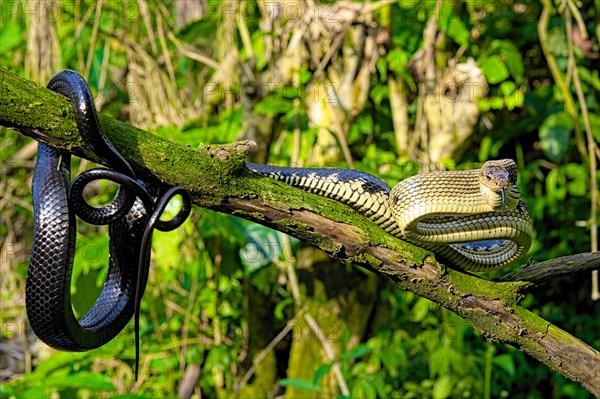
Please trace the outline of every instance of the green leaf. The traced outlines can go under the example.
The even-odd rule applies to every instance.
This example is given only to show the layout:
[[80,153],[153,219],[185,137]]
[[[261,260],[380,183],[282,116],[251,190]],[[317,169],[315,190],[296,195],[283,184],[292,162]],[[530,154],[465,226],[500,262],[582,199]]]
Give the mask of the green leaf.
[[[289,306],[293,306],[294,304],[294,300],[291,296],[282,300],[278,301],[275,307],[273,312],[275,316],[278,320],[283,320],[285,319],[285,315],[284,310]],[[255,280],[253,280],[254,284]]]
[[520,84],[523,83],[524,70],[524,66],[520,51],[512,42],[508,41],[500,41],[500,52],[504,58],[504,62],[513,78]]
[[492,363],[497,366],[504,370],[509,376],[514,377],[516,369],[515,368],[514,360],[512,356],[508,354],[504,354],[493,357]]
[[403,368],[408,364],[408,357],[406,353],[402,347],[398,346],[393,346],[393,347],[383,350],[381,354],[381,360],[383,364],[388,370],[393,376],[398,369]]
[[98,278],[103,279],[97,283],[97,290],[91,287],[93,292],[83,293],[83,295],[90,295],[94,296],[94,301],[104,283],[108,268],[104,266],[108,263],[109,255],[109,243],[107,235],[98,235],[90,233],[83,235],[78,233],[72,276],[73,283],[71,289],[72,296],[76,294],[80,287],[77,287],[79,279],[87,275],[91,278]]
[[[157,264],[164,269],[166,269],[180,265],[182,261],[182,256],[180,250],[182,242],[182,235],[172,231],[168,232],[155,231],[152,245],[153,251],[153,257]],[[172,200],[169,204],[171,207],[173,200],[179,200],[179,197]],[[172,215],[177,214],[174,211]]]
[[261,101],[257,104],[254,110],[257,114],[273,117],[277,116],[279,114],[285,114],[294,109],[294,106],[292,101],[288,99],[282,98],[274,94],[272,94],[267,96]]
[[232,361],[229,350],[226,346],[220,345],[221,346],[216,346],[211,349],[208,354],[205,362],[208,369],[215,367],[217,369],[223,371],[227,370],[230,366]]
[[45,380],[45,385],[60,388],[82,388],[97,391],[108,391],[110,392],[115,391],[115,387],[110,380],[110,378],[102,374],[93,373],[91,372],[82,371],[63,377],[53,377]]
[[[101,291],[101,287],[105,283],[108,268],[104,268],[99,270],[91,270],[88,272],[79,274],[76,280],[73,281],[72,288],[72,306],[75,313],[76,317],[82,317],[90,310],[96,301]],[[98,285],[99,279],[100,281],[100,285]]]
[[554,55],[559,56],[568,56],[568,52],[567,37],[564,28],[560,27],[555,27],[548,32],[548,38],[547,42],[548,44],[548,48]]
[[510,76],[509,72],[506,66],[502,60],[499,55],[492,55],[481,62],[481,68],[485,75],[489,83],[494,84],[500,83],[506,79]]
[[482,140],[479,151],[478,157],[480,162],[484,162],[489,159],[492,145],[492,138],[489,136],[485,136]]
[[454,40],[458,44],[464,47],[468,47],[470,35],[469,31],[465,25],[460,19],[454,17],[450,19],[446,32],[446,34]]
[[374,124],[373,120],[372,115],[368,115],[366,114],[358,117],[357,118],[355,124],[358,128],[359,132],[365,134],[370,134],[373,132],[374,128]]
[[505,97],[504,99],[506,107],[508,110],[512,110],[516,107],[522,107],[524,104],[524,97],[523,93],[519,90],[515,90],[512,94]]
[[[163,372],[167,372],[174,369],[178,366],[178,360],[175,356],[171,355],[172,356],[167,356],[159,358],[152,359],[151,365],[152,369],[162,373]],[[176,327],[172,327],[173,330],[179,330],[180,328]],[[174,323],[179,326],[181,323]]]
[[566,175],[570,181],[567,184],[567,188],[569,192],[572,196],[577,196],[582,197],[586,195],[588,190],[588,178],[587,169],[583,165],[574,163],[570,163],[564,166]]
[[452,365],[452,357],[451,348],[447,345],[442,344],[432,352],[429,361],[429,370],[431,377],[435,376],[444,375],[449,372]]
[[380,81],[384,82],[388,80],[387,72],[388,74],[387,64],[387,60],[386,62],[385,58],[381,58],[376,61],[376,68],[380,76]]
[[510,95],[515,91],[516,87],[515,83],[511,81],[505,81],[500,84],[499,88],[502,93],[505,97]]
[[548,174],[546,178],[546,188],[548,199],[554,202],[562,201],[566,196],[567,191],[565,182],[565,178],[561,172],[561,168],[556,168],[551,170]]
[[61,369],[67,369],[71,367],[79,360],[85,357],[86,353],[58,352],[57,352],[40,363],[31,374],[27,375],[27,377],[31,377],[37,379],[42,379],[46,376]]
[[430,301],[424,298],[418,298],[416,303],[411,312],[410,320],[417,323],[423,321],[428,314],[431,305]]
[[4,384],[0,384],[0,398],[5,399],[3,398],[8,398],[14,396],[15,396],[15,391],[11,388],[3,383]]
[[386,85],[376,85],[370,89],[370,96],[373,101],[377,106],[381,105],[382,101],[386,98],[389,98],[389,87]]
[[546,156],[553,162],[558,162],[562,159],[568,148],[568,142],[574,126],[572,118],[565,112],[559,112],[549,115],[543,122],[539,131],[540,145]]
[[306,67],[301,67],[299,73],[299,80],[300,84],[305,84],[309,82],[313,75]]
[[375,388],[378,397],[384,398],[388,396],[386,389],[386,383],[382,374],[366,374],[362,378],[370,382],[371,386]]
[[351,350],[347,353],[343,355],[342,356],[343,359],[349,359],[361,357],[367,354],[372,352],[372,348],[366,345],[359,345]]
[[442,11],[438,20],[438,26],[441,31],[445,33],[457,43],[462,46],[468,47],[470,34],[469,31],[461,19],[456,16],[454,10],[454,4],[450,2],[444,2],[442,5]]
[[318,367],[315,373],[313,380],[313,384],[318,384],[322,377],[326,375],[331,369],[333,365],[331,364],[327,364],[329,365],[322,365]]
[[494,97],[489,100],[489,103],[492,109],[500,110],[504,108],[504,102],[502,98],[498,97]]
[[28,389],[24,392],[19,395],[18,397],[24,399],[38,399],[47,396],[47,391],[45,391],[43,387],[39,387],[35,386]]
[[319,392],[323,389],[321,387],[309,381],[300,379],[282,379],[277,382],[278,385],[286,387],[292,387],[301,390]]
[[450,375],[444,375],[437,379],[433,387],[432,395],[434,399],[445,399],[451,395],[454,383]]
[[22,42],[21,28],[17,22],[12,21],[5,25],[0,32],[0,52],[5,54],[17,46]]
[[211,14],[216,17],[210,18],[206,18],[199,20],[193,20],[186,24],[180,27],[176,33],[177,38],[186,42],[191,43],[197,42],[199,41],[208,44],[217,36],[218,22],[217,14]]
[[359,378],[353,386],[351,396],[353,398],[371,398],[375,399],[377,396],[377,391],[376,389],[367,378]]
[[410,61],[410,57],[408,53],[399,48],[394,48],[388,53],[387,58],[389,69],[395,73],[396,75],[401,76],[406,73],[408,62]]

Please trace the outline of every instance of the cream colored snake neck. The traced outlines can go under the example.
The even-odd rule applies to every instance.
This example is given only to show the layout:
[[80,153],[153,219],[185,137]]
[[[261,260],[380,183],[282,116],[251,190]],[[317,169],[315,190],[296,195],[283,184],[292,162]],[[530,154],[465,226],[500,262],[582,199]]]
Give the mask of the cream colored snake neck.
[[414,244],[430,250],[452,264],[470,271],[486,271],[504,267],[518,260],[526,254],[531,244],[532,222],[516,184],[517,168],[514,161],[507,159],[485,162],[480,169],[423,173],[401,181],[391,190],[383,181],[363,172],[341,169],[314,169],[277,167],[248,163],[249,169],[313,193],[340,201],[351,206],[390,233]]

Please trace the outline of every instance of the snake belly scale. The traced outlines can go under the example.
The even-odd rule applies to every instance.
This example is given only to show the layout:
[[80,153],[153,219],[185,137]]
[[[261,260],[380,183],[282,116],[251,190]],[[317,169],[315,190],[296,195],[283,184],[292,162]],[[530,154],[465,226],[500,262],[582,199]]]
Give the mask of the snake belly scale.
[[347,204],[393,235],[431,251],[452,264],[469,271],[488,271],[504,267],[515,262],[526,254],[531,244],[532,221],[516,184],[517,168],[513,160],[506,159],[484,163],[480,169],[423,173],[401,181],[391,189],[381,180],[367,173],[345,169],[280,167],[248,163],[246,167],[255,172],[322,196]]

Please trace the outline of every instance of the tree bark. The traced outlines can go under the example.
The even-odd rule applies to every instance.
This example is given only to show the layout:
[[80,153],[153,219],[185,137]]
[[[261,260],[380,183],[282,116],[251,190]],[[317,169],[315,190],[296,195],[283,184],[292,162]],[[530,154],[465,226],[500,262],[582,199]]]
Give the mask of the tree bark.
[[[244,166],[246,154],[255,147],[252,141],[192,148],[165,141],[136,128],[99,114],[102,128],[118,150],[131,162],[139,176],[148,181],[171,186],[180,185],[189,190],[196,205],[245,218],[294,236],[319,248],[333,258],[365,267],[393,282],[397,286],[429,299],[461,316],[489,339],[511,344],[589,390],[593,395],[600,396],[600,352],[519,305],[522,290],[533,283],[518,281],[494,282],[439,264],[431,253],[393,237],[358,213],[349,211],[343,204],[296,189],[277,181],[249,173]],[[103,163],[96,154],[86,147],[76,127],[70,103],[63,97],[0,68],[0,125],[14,128],[31,137],[90,160]]]
[[537,284],[542,283],[551,279],[560,277],[598,270],[600,267],[600,252],[590,252],[556,258],[539,263],[527,264],[517,271],[507,274],[497,281],[524,281]]

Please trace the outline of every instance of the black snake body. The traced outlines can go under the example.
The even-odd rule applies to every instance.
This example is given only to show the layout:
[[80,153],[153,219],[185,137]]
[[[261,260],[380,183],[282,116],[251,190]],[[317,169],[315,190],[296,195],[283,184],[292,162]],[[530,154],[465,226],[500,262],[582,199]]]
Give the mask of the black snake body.
[[[87,145],[116,170],[94,169],[83,173],[70,183],[70,154],[40,142],[33,181],[34,221],[34,236],[26,289],[26,303],[28,318],[36,335],[49,346],[65,351],[84,351],[98,347],[113,339],[136,315],[136,355],[139,351],[138,334],[139,303],[147,282],[152,231],[155,227],[164,232],[176,228],[188,217],[191,207],[191,200],[187,192],[179,186],[160,193],[153,185],[137,180],[130,165],[111,144],[100,129],[91,93],[84,79],[74,71],[65,70],[55,74],[47,87],[71,99],[78,128]],[[75,214],[87,222],[99,225],[109,225],[110,251],[108,277],[100,294],[93,306],[83,318],[77,321],[71,306],[71,280],[76,234]],[[108,179],[122,185],[112,203],[102,208],[90,207],[83,198],[83,191],[87,184],[97,179]],[[178,214],[170,221],[159,221],[160,217],[170,199],[176,195],[182,196],[183,205]]]

